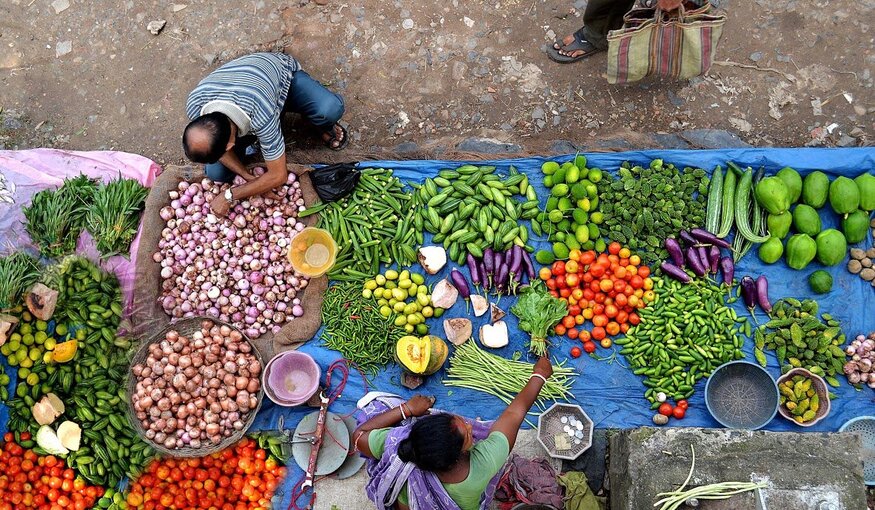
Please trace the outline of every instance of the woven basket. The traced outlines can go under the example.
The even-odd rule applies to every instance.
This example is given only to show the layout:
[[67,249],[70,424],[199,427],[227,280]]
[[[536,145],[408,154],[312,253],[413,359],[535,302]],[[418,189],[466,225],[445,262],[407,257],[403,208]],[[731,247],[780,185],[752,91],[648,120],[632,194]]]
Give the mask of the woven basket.
[[[135,392],[136,378],[129,369],[127,384],[128,406],[129,418],[134,429],[142,440],[157,451],[164,455],[174,457],[202,457],[222,450],[239,441],[252,425],[260,408],[264,395],[263,386],[258,389],[256,409],[250,411],[242,429],[227,437],[218,443],[206,445],[197,448],[185,447],[172,450],[147,438],[140,422],[133,407],[132,397]],[[209,317],[198,316],[181,319],[170,324],[150,337],[141,344],[131,361],[131,367],[144,361],[148,356],[148,349],[151,344],[159,342],[164,339],[169,331],[175,330],[182,336],[187,337],[196,332],[201,330],[201,321],[208,320],[220,326],[225,325],[238,332],[239,330],[231,325]],[[264,364],[263,358],[253,342],[243,334],[243,338],[253,347],[251,353],[255,356],[263,370]]]

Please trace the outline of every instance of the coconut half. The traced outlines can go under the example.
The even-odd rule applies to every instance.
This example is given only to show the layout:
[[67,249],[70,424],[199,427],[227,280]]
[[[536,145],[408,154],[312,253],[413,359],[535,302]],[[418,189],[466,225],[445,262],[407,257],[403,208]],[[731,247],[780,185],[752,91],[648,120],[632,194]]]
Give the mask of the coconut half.
[[447,254],[443,247],[435,246],[426,246],[421,248],[418,250],[417,257],[419,262],[428,274],[435,274],[441,270],[447,263]]
[[474,312],[477,317],[484,315],[489,308],[489,302],[482,296],[478,294],[471,294],[470,297]]
[[19,321],[16,317],[6,314],[0,314],[0,346],[6,343],[6,342],[16,327]]
[[71,451],[76,451],[80,448],[81,434],[81,429],[78,424],[71,421],[65,421],[57,428],[57,435],[63,447],[64,447]]
[[48,425],[41,426],[36,435],[36,441],[39,446],[49,454],[54,455],[65,455],[69,453],[68,449],[64,447],[60,439],[54,430]]
[[30,289],[25,298],[26,304],[29,311],[38,319],[45,321],[50,320],[54,312],[56,306],[58,295],[58,291],[52,289],[41,283],[37,283]]
[[31,410],[35,420],[41,425],[48,425],[54,422],[60,416],[64,413],[65,407],[62,401],[53,393],[49,393],[33,405]]
[[454,305],[458,298],[458,291],[447,279],[443,279],[436,283],[431,295],[432,305],[439,308],[448,309]]
[[466,342],[473,335],[473,328],[472,323],[469,319],[461,318],[453,318],[451,319],[445,319],[443,324],[445,332],[447,338],[453,345],[458,346]]
[[509,341],[508,329],[506,323],[503,321],[498,321],[491,325],[483,325],[480,329],[480,340],[483,345],[490,348],[500,348],[508,345]]

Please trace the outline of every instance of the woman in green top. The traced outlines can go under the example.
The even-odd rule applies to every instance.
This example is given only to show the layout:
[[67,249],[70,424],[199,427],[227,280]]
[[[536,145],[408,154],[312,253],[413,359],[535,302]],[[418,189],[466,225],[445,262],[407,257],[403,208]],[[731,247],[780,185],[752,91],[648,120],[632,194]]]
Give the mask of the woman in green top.
[[538,360],[527,384],[490,428],[481,431],[482,425],[448,413],[428,413],[435,400],[420,395],[372,417],[358,427],[354,435],[355,445],[362,454],[375,460],[369,463],[369,473],[372,477],[367,487],[368,497],[381,509],[475,510],[488,507],[495,489],[495,482],[515,442],[519,428],[545,382],[552,374],[552,367],[547,357]]

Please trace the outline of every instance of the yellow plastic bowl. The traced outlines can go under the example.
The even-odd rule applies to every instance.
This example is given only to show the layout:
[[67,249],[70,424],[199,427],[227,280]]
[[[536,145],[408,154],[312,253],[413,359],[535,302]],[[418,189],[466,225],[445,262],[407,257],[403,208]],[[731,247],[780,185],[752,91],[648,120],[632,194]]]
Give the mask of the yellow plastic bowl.
[[292,239],[288,254],[288,259],[296,271],[308,277],[316,277],[321,276],[331,269],[335,262],[338,248],[330,233],[323,229],[312,227],[306,227]]

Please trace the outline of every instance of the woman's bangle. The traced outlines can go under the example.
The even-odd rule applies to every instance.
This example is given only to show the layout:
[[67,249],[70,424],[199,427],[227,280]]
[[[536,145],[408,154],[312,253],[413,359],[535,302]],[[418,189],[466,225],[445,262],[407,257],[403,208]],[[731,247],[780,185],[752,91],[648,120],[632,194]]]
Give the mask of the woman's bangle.
[[399,407],[402,416],[402,420],[406,420],[407,418],[404,411],[404,403],[402,403]]
[[537,377],[538,378],[540,378],[544,383],[545,385],[547,382],[547,378],[542,375],[538,373],[532,373],[531,377],[530,375],[530,380]]

